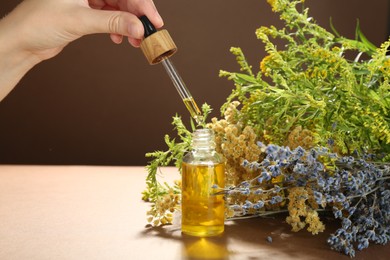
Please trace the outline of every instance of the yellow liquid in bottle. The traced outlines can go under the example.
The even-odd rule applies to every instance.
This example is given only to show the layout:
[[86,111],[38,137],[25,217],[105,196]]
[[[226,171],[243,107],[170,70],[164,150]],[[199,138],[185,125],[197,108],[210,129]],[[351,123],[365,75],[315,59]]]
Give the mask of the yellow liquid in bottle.
[[192,97],[183,99],[185,105],[190,113],[191,117],[194,118],[199,125],[202,119],[201,112],[197,105]]
[[215,183],[220,187],[224,187],[224,164],[222,163],[208,166],[206,165],[195,165],[184,163],[182,165],[182,232],[189,235],[202,237],[213,236],[223,233],[224,229],[224,219],[225,211],[223,195],[215,195],[216,189],[211,188]]

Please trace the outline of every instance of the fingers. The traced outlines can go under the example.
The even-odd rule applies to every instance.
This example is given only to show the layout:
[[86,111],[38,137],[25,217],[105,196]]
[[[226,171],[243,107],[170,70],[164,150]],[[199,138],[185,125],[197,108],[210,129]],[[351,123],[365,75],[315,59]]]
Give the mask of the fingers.
[[141,41],[140,39],[136,39],[128,38],[129,43],[134,47],[139,47],[141,45]]
[[157,10],[152,0],[124,0],[127,1],[127,11],[128,11],[134,14],[139,17],[143,15],[146,15],[156,28],[161,28],[164,24],[163,20]]
[[[132,14],[136,17],[139,17],[145,14],[157,29],[163,26],[163,21],[156,8],[152,0],[109,0],[111,1],[103,0],[89,0],[90,7],[102,10],[109,10],[107,11],[120,10]],[[119,15],[117,14],[113,14],[106,23],[108,24],[110,36],[113,42],[118,44],[122,42],[122,35],[128,36],[128,40],[131,45],[135,47],[139,47],[142,37],[139,36],[139,31],[143,31],[143,26],[140,30],[138,22],[134,22],[134,16],[130,19],[123,14]],[[120,25],[123,20],[132,21],[127,27],[128,33],[123,33],[123,26]],[[104,25],[100,25],[99,27],[104,29]]]
[[[118,44],[122,42],[123,36],[127,36],[130,44],[135,47],[139,47],[140,43],[143,38],[144,29],[141,22],[138,17],[145,14],[157,29],[163,26],[163,21],[156,8],[152,0],[119,0],[117,7],[121,10],[112,10],[117,8],[106,5],[98,9],[85,8],[82,15],[79,16],[84,27],[80,29],[80,35],[98,33],[109,33],[112,41]],[[99,3],[95,1],[96,7]]]
[[118,44],[122,43],[123,37],[122,35],[116,34],[110,34],[110,37],[113,42],[117,44]]
[[[123,36],[122,35],[114,34],[110,34],[110,37],[113,42],[117,44],[123,43],[122,42],[123,40]],[[139,47],[141,43],[141,40],[139,39],[128,38],[128,42],[134,47]]]
[[[139,40],[143,38],[144,29],[142,24],[138,17],[133,14],[126,12],[121,11],[101,10],[97,10],[93,9],[85,8],[82,15],[77,17],[81,17],[81,28],[78,30],[83,30],[79,33],[82,34],[107,33],[111,34],[111,39],[116,43],[120,43],[122,39],[121,35],[127,36],[131,39],[137,39]],[[137,41],[133,41],[134,43]]]

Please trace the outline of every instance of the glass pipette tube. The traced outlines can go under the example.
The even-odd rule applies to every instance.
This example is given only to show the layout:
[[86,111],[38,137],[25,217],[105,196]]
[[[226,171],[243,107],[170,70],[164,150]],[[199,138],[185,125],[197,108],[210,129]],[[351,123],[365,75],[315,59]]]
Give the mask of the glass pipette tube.
[[201,112],[189,91],[186,86],[184,82],[171,61],[167,58],[164,58],[161,63],[162,63],[166,71],[171,79],[173,83],[184,103],[190,113],[191,117],[199,124],[201,123],[202,117]]

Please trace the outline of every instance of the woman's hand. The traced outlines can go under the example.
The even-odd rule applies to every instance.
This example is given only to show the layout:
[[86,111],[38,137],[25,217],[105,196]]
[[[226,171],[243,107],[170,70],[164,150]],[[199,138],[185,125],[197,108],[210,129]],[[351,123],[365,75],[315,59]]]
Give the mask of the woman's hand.
[[163,22],[152,0],[29,0],[25,0],[20,4],[9,14],[0,21],[0,101],[12,89],[28,70],[41,61],[54,57],[69,43],[85,35],[99,33],[109,33],[114,43],[120,43],[125,35],[132,46],[138,47],[143,37],[144,29],[138,17],[145,14],[158,29],[162,26]]
[[112,40],[116,43],[120,43],[123,36],[127,36],[129,41],[133,46],[138,47],[143,36],[143,27],[138,17],[145,14],[157,28],[162,26],[163,22],[156,9],[152,0],[39,0],[25,0],[10,14],[1,22],[8,23],[8,31],[9,37],[16,38],[18,47],[34,54],[42,60],[50,58],[57,54],[69,43],[87,34],[102,33],[110,33]]
[[[146,15],[157,28],[163,27],[163,22],[161,17],[158,12],[152,0],[143,1],[137,0],[90,0],[89,3],[90,6],[95,9],[108,10],[119,10],[131,13],[137,17],[144,15]],[[111,33],[112,40],[116,43],[120,43],[124,34]],[[140,39],[136,38],[128,37],[129,41],[134,47],[138,47],[140,44]],[[142,30],[143,33],[143,27],[139,23],[137,18],[136,25],[129,30]]]

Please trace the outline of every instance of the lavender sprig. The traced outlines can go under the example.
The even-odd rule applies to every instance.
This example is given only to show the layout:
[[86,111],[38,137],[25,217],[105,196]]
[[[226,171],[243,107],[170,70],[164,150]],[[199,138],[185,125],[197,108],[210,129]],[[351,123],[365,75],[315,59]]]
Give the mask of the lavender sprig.
[[228,205],[233,213],[232,218],[243,218],[253,216],[262,216],[282,212],[286,212],[286,208],[274,209],[275,205],[289,202],[289,197],[283,192],[290,193],[290,188],[300,187],[311,191],[311,195],[305,198],[306,202],[311,199],[310,206],[317,211],[332,211],[334,218],[341,220],[341,227],[329,237],[328,242],[332,249],[342,252],[353,257],[356,250],[362,250],[368,247],[370,243],[385,244],[390,241],[390,166],[369,161],[367,156],[354,157],[350,156],[340,157],[323,147],[306,150],[301,147],[292,150],[288,147],[284,147],[271,144],[266,146],[262,142],[257,143],[265,152],[265,158],[260,162],[253,162],[243,161],[242,166],[257,174],[255,178],[244,181],[236,186],[223,190],[227,195],[227,201],[232,203]]

